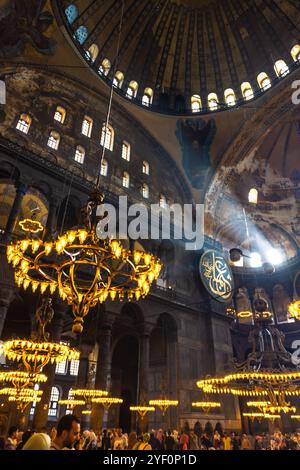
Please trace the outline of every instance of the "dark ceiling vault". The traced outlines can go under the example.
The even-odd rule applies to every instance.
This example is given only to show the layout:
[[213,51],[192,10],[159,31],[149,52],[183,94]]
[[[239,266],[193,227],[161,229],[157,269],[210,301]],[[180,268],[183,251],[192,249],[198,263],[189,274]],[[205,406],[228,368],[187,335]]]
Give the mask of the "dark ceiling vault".
[[[145,87],[151,87],[154,91],[154,105],[158,104],[160,94],[167,94],[169,109],[176,108],[176,97],[181,96],[185,101],[184,108],[189,109],[191,96],[195,94],[200,95],[204,109],[207,104],[208,93],[216,93],[221,104],[224,99],[224,91],[229,88],[234,89],[237,99],[241,98],[241,84],[246,81],[251,83],[254,93],[258,91],[257,75],[261,72],[267,73],[272,81],[276,78],[274,64],[276,60],[282,59],[290,66],[293,62],[290,49],[300,42],[300,2],[291,0],[218,0],[189,1],[153,0],[125,0],[124,14],[119,57],[116,69],[122,71],[125,77],[122,88],[126,90],[130,81],[135,80],[139,85],[137,99],[142,97]],[[98,68],[104,58],[108,58],[113,66],[116,58],[118,32],[122,0],[73,0],[78,10],[78,16],[72,24],[68,25],[69,31],[74,33],[81,25],[88,29],[88,35],[81,47],[86,50],[94,43],[99,47],[99,53],[93,66]],[[64,10],[73,2],[69,0],[59,0],[60,11],[67,26]]]

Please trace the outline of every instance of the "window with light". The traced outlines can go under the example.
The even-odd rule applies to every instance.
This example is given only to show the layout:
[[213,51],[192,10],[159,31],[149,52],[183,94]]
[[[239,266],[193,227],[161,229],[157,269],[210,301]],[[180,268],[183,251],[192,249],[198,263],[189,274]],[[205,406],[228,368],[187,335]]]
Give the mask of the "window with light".
[[128,173],[124,171],[122,179],[122,184],[124,188],[129,188],[130,181],[130,177]]
[[55,131],[51,131],[51,132],[48,139],[48,144],[47,142],[48,147],[49,147],[54,150],[57,150],[59,146],[60,139],[60,135]]
[[148,175],[149,175],[150,167],[149,168],[149,163],[147,161],[143,161],[142,168],[142,173]]
[[144,93],[142,99],[142,104],[147,107],[148,107],[152,104],[153,96],[153,89],[149,87],[147,87],[146,89],[145,87]]
[[91,117],[85,116],[83,121],[82,124],[82,134],[89,138],[91,137],[92,129],[93,125],[93,121]]
[[241,90],[243,97],[246,101],[249,100],[253,99],[254,95],[253,90],[249,82],[243,82],[241,86]]
[[84,163],[85,153],[85,149],[81,146],[77,146],[76,149],[75,153],[75,157],[74,158],[77,163],[82,164]]
[[25,134],[28,134],[30,126],[32,121],[31,117],[27,114],[21,114],[21,115],[17,123],[16,128],[17,129]]
[[122,158],[127,161],[130,161],[130,145],[129,143],[124,141],[122,145]]
[[54,116],[54,120],[55,120],[60,123],[63,124],[65,120],[66,115],[66,111],[63,107],[59,106],[57,106]]
[[289,72],[289,68],[285,62],[286,61],[281,60],[277,60],[274,66],[274,68],[276,73],[278,77],[282,77],[286,76]]
[[113,150],[114,137],[114,133],[113,128],[109,125],[105,126],[107,125],[103,124],[100,144],[103,146],[105,146],[105,148],[111,151]]
[[79,360],[77,359],[72,359],[70,362],[70,375],[75,376],[79,375],[78,374],[79,368]]
[[49,403],[48,416],[57,417],[58,411],[58,402],[60,398],[60,392],[58,388],[59,387],[53,386],[51,390],[50,402]]
[[261,89],[264,90],[268,89],[271,87],[271,83],[270,79],[266,73],[264,72],[263,72],[259,74],[257,78],[258,83]]
[[216,94],[214,93],[210,93],[208,96],[208,108],[212,111],[217,110],[218,108],[218,98]]
[[191,108],[193,113],[195,113],[200,112],[202,107],[201,100],[201,99],[199,95],[193,95],[191,98]]

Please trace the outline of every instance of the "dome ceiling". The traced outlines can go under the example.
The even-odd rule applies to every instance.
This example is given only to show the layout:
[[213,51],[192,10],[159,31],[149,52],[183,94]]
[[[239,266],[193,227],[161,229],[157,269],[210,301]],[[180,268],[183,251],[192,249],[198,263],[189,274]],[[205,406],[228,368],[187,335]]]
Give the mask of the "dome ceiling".
[[[276,60],[283,60],[291,70],[296,64],[290,50],[300,42],[300,4],[298,0],[228,0],[224,1],[204,0],[125,0],[125,4],[119,58],[116,69],[122,73],[118,91],[126,96],[130,82],[135,81],[137,86],[129,98],[142,105],[146,87],[153,89],[152,110],[186,114],[191,111],[191,97],[196,94],[201,98],[201,110],[206,110],[208,105],[207,98],[210,93],[215,93],[220,108],[228,106],[224,94],[225,90],[232,89],[239,104],[245,101],[241,87],[242,83],[249,82],[255,95],[260,92],[257,77],[262,71],[267,74],[271,82],[278,80],[274,67]],[[74,0],[73,6],[69,0],[59,0],[59,5],[62,18],[76,45],[97,73],[104,59],[109,59],[110,69],[105,70],[101,77],[109,82],[113,77],[116,56],[121,6],[121,0]],[[84,53],[90,49],[89,55]]]
[[[250,151],[246,157],[233,166],[225,168],[221,165],[208,195],[209,209],[214,225],[211,235],[221,242],[225,248],[230,249],[237,246],[249,255],[253,252],[259,253],[262,258],[270,253],[271,258],[277,255],[271,253],[273,249],[277,250],[278,259],[284,261],[295,258],[299,250],[300,236],[300,168],[298,152],[300,141],[300,113],[297,109],[272,128],[260,141],[254,151]],[[258,192],[257,204],[248,204],[248,195],[251,188],[255,188]],[[215,192],[218,187],[219,193]]]

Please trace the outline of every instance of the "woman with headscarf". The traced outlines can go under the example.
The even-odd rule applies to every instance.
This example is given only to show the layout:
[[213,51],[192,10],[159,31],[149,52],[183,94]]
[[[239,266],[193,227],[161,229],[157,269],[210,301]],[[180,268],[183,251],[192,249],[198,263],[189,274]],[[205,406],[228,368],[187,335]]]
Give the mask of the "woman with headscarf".
[[42,433],[34,433],[28,440],[24,445],[22,450],[48,450],[50,449],[51,441],[50,437],[46,434]]

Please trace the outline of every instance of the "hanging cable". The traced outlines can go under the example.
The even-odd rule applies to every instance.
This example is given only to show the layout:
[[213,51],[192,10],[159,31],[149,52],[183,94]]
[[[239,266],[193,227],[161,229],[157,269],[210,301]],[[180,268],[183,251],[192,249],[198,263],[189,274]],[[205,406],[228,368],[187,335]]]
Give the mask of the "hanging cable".
[[117,68],[119,56],[120,44],[122,30],[124,13],[125,0],[122,0],[122,4],[121,11],[119,26],[117,45],[116,54],[116,59],[114,63],[113,72],[113,77],[111,87],[107,113],[105,125],[105,129],[103,142],[102,153],[100,163],[100,168],[98,172],[97,180],[96,184],[96,188],[99,189],[100,185],[101,170],[104,159],[106,148],[106,139],[108,131],[108,126],[110,118],[111,112],[112,102],[114,90],[114,82],[113,82]]

